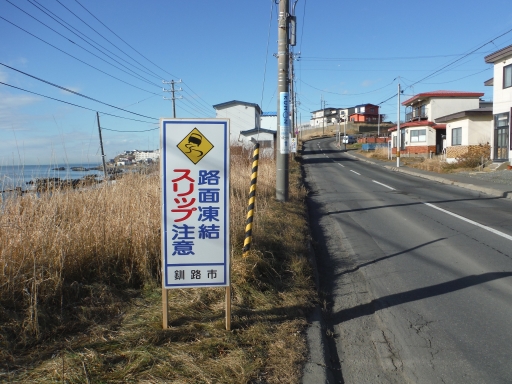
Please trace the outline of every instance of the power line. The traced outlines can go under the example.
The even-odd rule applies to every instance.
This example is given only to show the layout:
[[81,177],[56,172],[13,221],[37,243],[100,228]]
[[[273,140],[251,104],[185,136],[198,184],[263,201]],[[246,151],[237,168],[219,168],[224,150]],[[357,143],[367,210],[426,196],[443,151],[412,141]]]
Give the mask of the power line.
[[475,49],[461,57],[446,65],[423,78],[410,85],[409,87],[411,87],[436,74],[437,73],[450,66],[470,55],[487,45],[494,42],[494,40],[496,40],[501,37],[511,32],[512,32],[512,28],[498,36],[481,45]]
[[158,128],[160,127],[144,130],[135,130],[131,131],[127,130],[119,130],[111,129],[103,127],[100,128],[103,130],[112,131],[116,132],[131,133],[136,133],[152,131],[160,129]]
[[77,0],[74,1],[78,3],[78,4],[94,18],[112,33],[132,49],[141,56],[155,66],[165,72],[171,76],[175,78],[179,78],[180,77],[175,76],[164,69],[160,67],[149,59],[139,52],[133,47],[118,35],[100,20],[86,8]]
[[[461,54],[434,55],[424,56],[413,56],[391,57],[365,57],[367,58],[361,57],[345,58],[311,57],[307,57],[302,56],[300,60],[307,61],[376,61],[399,60],[415,60],[420,59],[435,58],[454,57],[466,55],[461,53]],[[487,52],[481,52],[484,53],[488,53],[492,51]]]
[[[29,93],[56,101],[84,109],[92,111],[97,112],[97,110],[89,108],[76,104],[58,99],[48,96],[31,91],[15,86],[5,83],[0,81],[0,84],[23,91]],[[154,124],[154,122],[144,121],[136,119],[129,118],[116,115],[105,112],[99,112],[99,113],[110,116],[127,120],[144,123]]]
[[[113,66],[117,69],[123,72],[140,80],[142,79],[141,76],[135,75],[124,70],[111,63],[104,59],[70,39],[49,26],[28,13],[14,4],[8,0],[4,0],[9,3],[18,9],[46,27],[65,39],[71,43],[84,50],[90,54],[94,56],[108,64]],[[160,86],[150,82],[149,80],[143,80],[148,83],[160,87]]]
[[143,117],[158,120],[158,119],[147,116],[133,112],[127,110],[122,108],[118,107],[112,105],[93,98],[80,93],[69,89],[59,85],[52,83],[48,81],[22,71],[7,65],[0,62],[0,66],[1,65],[8,68],[30,77],[45,83],[74,94],[96,102],[128,113]]
[[395,78],[392,82],[380,88],[371,91],[360,93],[341,93],[328,91],[317,88],[307,83],[302,80],[300,80],[301,82],[310,87],[319,91],[331,94],[339,95],[344,96],[349,96],[362,95],[376,92],[392,85],[396,79]]
[[67,7],[60,1],[56,0],[59,4],[67,10],[97,34],[128,57],[135,62],[152,73],[157,78],[161,79],[162,77],[157,74],[150,69],[145,66],[141,63],[125,52],[100,33],[81,18]]
[[21,30],[35,38],[57,50],[74,59],[100,72],[108,76],[126,84],[143,91],[155,95],[159,95],[159,94],[149,91],[127,82],[98,68],[72,55],[59,48],[48,42],[35,35],[21,27],[10,21],[1,16],[0,15],[0,19],[2,19],[6,22]]
[[[100,52],[107,57],[125,68],[129,71],[138,76],[142,79],[149,82],[150,80],[145,78],[126,66],[86,40],[80,35],[82,35],[89,40],[95,44],[99,46],[108,52],[114,55],[128,64],[133,66],[133,64],[128,62],[124,59],[115,54],[104,47],[100,44],[96,42],[74,27],[70,25],[45,7],[37,2],[36,0],[27,0],[28,2],[42,12],[55,21],[70,32],[89,45]],[[69,26],[81,34],[79,35],[68,27]],[[140,69],[134,66],[137,70],[141,70]],[[66,25],[62,24],[65,23]]]
[[[154,62],[152,61],[141,53],[126,41],[117,34],[97,17],[84,6],[77,0],[74,1],[78,4],[88,13],[102,25],[114,35],[123,42],[134,51],[150,63],[152,64],[169,75],[174,78],[179,78],[179,76],[176,76],[166,70],[162,68]],[[196,96],[207,105],[208,109],[212,106],[203,99],[184,81],[181,82],[188,87],[192,93]]]
[[270,33],[272,21],[273,11],[274,2],[275,1],[271,0],[270,17],[268,30],[267,41],[264,70],[263,79],[261,98],[260,105],[261,107],[263,104],[264,91],[265,87],[266,74],[268,58],[268,52],[270,36]]

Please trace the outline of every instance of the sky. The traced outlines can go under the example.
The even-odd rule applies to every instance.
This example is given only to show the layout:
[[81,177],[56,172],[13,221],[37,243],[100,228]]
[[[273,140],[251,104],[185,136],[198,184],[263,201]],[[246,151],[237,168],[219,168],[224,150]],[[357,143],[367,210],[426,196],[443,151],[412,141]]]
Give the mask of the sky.
[[[99,115],[106,158],[111,159],[124,150],[159,148],[158,119],[172,117],[171,93],[162,91],[171,87],[161,81],[183,81],[177,85],[176,115],[180,118],[215,118],[213,105],[233,100],[256,103],[266,112],[277,110],[277,9],[276,0],[166,0],[0,0],[0,165],[27,164],[69,164],[101,161],[96,111]],[[462,0],[417,2],[397,0],[363,2],[352,0],[298,0],[295,9],[297,20],[297,45],[293,48],[299,120],[308,122],[311,111],[321,109],[321,99],[327,107],[348,107],[364,103],[379,104],[388,122],[397,120],[397,89],[399,82],[403,90],[402,101],[418,93],[437,90],[483,92],[485,100],[492,100],[492,87],[485,87],[483,82],[493,77],[492,66],[485,63],[485,56],[512,43],[512,8],[509,0]]]

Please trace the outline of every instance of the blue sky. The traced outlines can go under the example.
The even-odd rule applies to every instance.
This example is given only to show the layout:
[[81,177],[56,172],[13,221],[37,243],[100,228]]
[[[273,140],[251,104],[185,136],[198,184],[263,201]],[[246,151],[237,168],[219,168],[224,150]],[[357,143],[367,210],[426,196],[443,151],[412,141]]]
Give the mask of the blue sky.
[[[105,150],[108,159],[125,149],[153,149],[159,147],[158,118],[173,116],[169,94],[162,92],[162,80],[181,79],[182,99],[177,101],[177,117],[215,117],[212,105],[235,99],[259,104],[264,111],[276,111],[277,61],[273,55],[277,50],[277,5],[270,0],[214,1],[78,0],[0,0],[0,82],[90,109],[83,109],[0,84],[0,165],[93,162],[101,161],[95,110],[129,119],[100,114]],[[381,1],[298,0],[296,8],[298,41],[294,51],[299,57],[295,65],[300,117],[306,122],[312,110],[319,109],[322,96],[328,107],[347,107],[363,103],[379,104],[396,93],[398,81],[403,85],[405,98],[417,93],[442,89],[483,92],[487,100],[492,99],[492,87],[484,87],[483,82],[492,77],[492,67],[484,62],[484,56],[512,43],[512,11],[509,0],[491,0],[484,3],[474,0],[414,2],[397,0]],[[53,20],[36,6],[74,27],[89,38],[105,47],[115,62]],[[129,113],[62,90],[21,73],[17,70],[133,113]],[[382,104],[381,112],[391,121],[396,121],[396,97]],[[23,31],[18,26],[56,47],[60,51]],[[433,77],[422,79],[456,60]],[[37,20],[52,28],[62,36],[42,25]],[[476,53],[463,56],[483,45]],[[97,56],[82,50],[79,44]]]

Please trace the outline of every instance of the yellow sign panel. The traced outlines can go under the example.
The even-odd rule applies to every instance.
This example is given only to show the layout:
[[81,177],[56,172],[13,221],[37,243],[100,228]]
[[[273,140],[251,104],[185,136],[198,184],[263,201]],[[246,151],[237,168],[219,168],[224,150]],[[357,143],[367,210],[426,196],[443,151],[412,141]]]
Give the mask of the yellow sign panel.
[[176,146],[196,165],[201,159],[205,157],[208,152],[214,147],[208,139],[196,128],[195,128]]

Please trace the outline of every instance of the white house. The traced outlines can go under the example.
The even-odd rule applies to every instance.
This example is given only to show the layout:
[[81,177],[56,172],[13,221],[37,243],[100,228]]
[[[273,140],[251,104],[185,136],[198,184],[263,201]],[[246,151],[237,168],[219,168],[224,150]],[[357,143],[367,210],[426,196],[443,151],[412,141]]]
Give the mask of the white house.
[[250,138],[242,135],[241,132],[255,130],[256,134],[261,127],[261,118],[262,112],[258,104],[234,100],[227,102],[213,105],[213,107],[216,111],[216,118],[230,118],[230,140],[231,144],[248,144]]
[[491,152],[491,157],[495,162],[504,161],[510,161],[512,154],[511,130],[512,110],[512,44],[485,57],[485,63],[494,64],[494,78],[484,83],[487,85],[493,85],[493,127],[491,135],[491,141],[493,148]]
[[[443,151],[443,139],[446,134],[446,125],[438,122],[437,119],[450,114],[473,109],[478,109],[480,105],[480,99],[485,93],[438,90],[440,91],[427,92],[418,94],[401,103],[406,109],[406,115],[405,124],[401,124],[401,152],[422,156],[429,156],[430,153],[438,154]],[[397,135],[396,126],[390,129],[393,143],[393,153],[396,153],[396,144]]]
[[492,128],[492,106],[459,112],[436,119],[437,123],[446,123],[446,137],[445,144],[446,158],[447,162],[451,163],[456,161],[456,159],[468,153],[472,153],[487,156],[491,140]]

